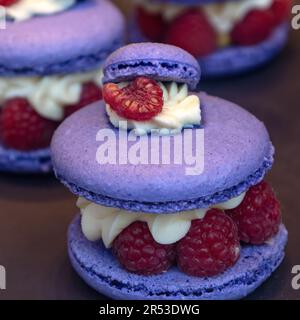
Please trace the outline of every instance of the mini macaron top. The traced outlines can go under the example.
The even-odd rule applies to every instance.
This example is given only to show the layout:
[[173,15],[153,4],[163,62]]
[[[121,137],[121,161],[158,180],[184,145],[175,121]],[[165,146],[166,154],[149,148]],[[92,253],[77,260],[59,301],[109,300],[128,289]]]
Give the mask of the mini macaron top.
[[108,1],[104,0],[87,0],[83,1],[78,1],[72,6],[63,11],[54,14],[33,16],[33,17],[24,21],[6,21],[6,29],[0,30],[0,76],[34,75],[57,74],[71,73],[86,71],[96,67],[107,57],[108,53],[113,51],[123,43],[125,22],[122,15],[118,9]]
[[131,44],[117,50],[109,56],[104,64],[104,74],[103,83],[128,81],[140,76],[146,76],[158,81],[172,81],[180,83],[186,83],[191,90],[195,89],[200,80],[200,75],[201,73],[199,64],[195,58],[184,50],[171,45],[164,45],[156,43],[141,43],[137,44]]

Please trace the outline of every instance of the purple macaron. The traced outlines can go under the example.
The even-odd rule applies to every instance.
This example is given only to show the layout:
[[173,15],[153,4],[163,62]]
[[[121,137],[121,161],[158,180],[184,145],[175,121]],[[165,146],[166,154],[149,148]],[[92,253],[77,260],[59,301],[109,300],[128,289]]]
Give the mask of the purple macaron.
[[110,53],[123,44],[124,36],[124,21],[121,14],[109,1],[103,0],[89,0],[82,1],[68,10],[53,15],[43,16],[38,16],[28,20],[19,22],[7,22],[7,28],[0,31],[1,42],[0,43],[0,76],[13,76],[62,74],[80,72],[93,69],[99,66]]
[[[287,42],[289,30],[289,23],[286,21],[277,25],[267,37],[260,42],[252,45],[244,45],[228,44],[220,46],[212,53],[202,56],[196,57],[201,66],[202,78],[214,78],[238,75],[258,68],[269,62],[281,52],[285,46]],[[172,6],[169,12],[175,11],[176,5],[180,11],[180,6],[189,6],[194,9],[197,6],[204,6],[222,3],[224,4],[235,1],[219,0],[159,0],[147,1],[151,5],[164,4]],[[139,26],[139,22],[138,11],[134,11],[130,20],[130,41],[134,43],[153,41],[158,39],[150,39]],[[159,14],[160,8],[149,10],[149,15],[153,14]],[[265,10],[263,2],[260,7],[254,7],[251,9]],[[147,13],[147,6],[140,3]],[[220,24],[221,17],[215,19]],[[169,17],[167,23],[173,20]],[[214,25],[214,19],[210,22]],[[162,39],[158,41],[166,41]],[[167,11],[166,7],[164,10]],[[208,15],[208,20],[210,19]]]
[[[135,213],[149,213],[153,215],[165,215],[161,218],[172,219],[172,214],[177,213],[186,214],[186,211],[212,207],[241,195],[251,187],[259,183],[273,164],[274,149],[265,125],[246,110],[230,102],[217,97],[210,96],[202,92],[190,94],[199,97],[202,117],[202,123],[200,127],[189,128],[190,135],[183,145],[191,145],[190,153],[203,160],[196,174],[187,174],[190,163],[179,163],[174,161],[167,164],[150,162],[144,163],[121,162],[120,157],[125,154],[130,155],[136,143],[148,146],[142,151],[151,155],[153,138],[150,134],[137,137],[133,139],[130,131],[120,130],[112,126],[107,115],[104,101],[97,102],[70,116],[57,130],[52,140],[51,151],[54,169],[56,177],[76,195],[103,206],[124,209],[128,215]],[[191,277],[181,272],[175,266],[166,272],[156,276],[141,276],[130,273],[122,268],[109,249],[105,248],[102,241],[90,242],[83,234],[78,215],[70,225],[68,236],[69,257],[74,268],[87,284],[106,296],[119,299],[238,299],[246,296],[266,280],[279,265],[284,257],[284,249],[287,239],[287,232],[283,224],[276,236],[265,244],[260,246],[248,245],[242,247],[241,256],[235,265],[217,276],[206,278]],[[195,59],[177,47],[159,44],[150,43],[126,46],[112,54],[106,61],[104,69],[104,82],[112,82],[129,81],[141,75],[169,82],[181,82],[193,87],[199,81],[200,71],[196,66]],[[163,158],[168,140],[170,148],[175,151],[176,137],[184,138],[185,130],[174,136],[156,136],[157,146],[166,146],[155,151]],[[109,161],[99,163],[98,152],[105,145],[110,155]],[[105,132],[106,136],[105,140],[98,139],[100,135]],[[190,79],[186,76],[189,72],[194,76]]]
[[134,79],[135,77],[142,76],[147,76],[159,81],[174,81],[180,83],[187,83],[190,89],[195,89],[200,79],[200,68],[198,62],[187,52],[177,47],[170,45],[160,45],[156,43],[141,43],[128,45],[117,50],[108,57],[103,67],[104,69],[104,75],[103,82],[120,82]]
[[[24,78],[31,77],[37,77],[41,80],[45,77],[67,77],[73,74],[88,73],[99,69],[108,55],[124,43],[125,22],[121,13],[111,2],[104,0],[88,0],[84,1],[74,1],[74,5],[56,13],[52,14],[34,15],[28,19],[19,21],[9,18],[6,23],[6,28],[0,31],[0,80]],[[52,169],[49,149],[22,151],[13,149],[1,144],[0,153],[0,171],[29,173],[48,172]],[[18,93],[17,96],[9,95],[9,99],[17,97],[23,98],[22,94]],[[16,92],[26,92],[30,89],[25,87]],[[0,94],[0,106],[6,102],[1,100]],[[36,110],[44,109],[40,104]],[[54,121],[62,121],[63,117]]]

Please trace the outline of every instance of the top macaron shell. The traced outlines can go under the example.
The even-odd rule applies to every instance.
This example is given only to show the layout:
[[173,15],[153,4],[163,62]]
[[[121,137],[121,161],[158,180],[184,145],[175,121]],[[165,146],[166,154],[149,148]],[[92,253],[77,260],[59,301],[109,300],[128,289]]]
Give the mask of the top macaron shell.
[[108,57],[104,65],[104,83],[111,82],[120,82],[134,79],[138,76],[148,76],[156,80],[165,81],[173,81],[181,83],[187,83],[191,89],[195,89],[200,79],[200,66],[196,59],[191,55],[185,51],[177,47],[170,45],[154,43],[140,43],[136,44],[131,44],[117,50]]
[[88,0],[79,3],[70,9],[53,15],[42,16],[38,16],[22,22],[7,22],[7,26],[5,30],[0,30],[0,76],[13,75],[40,75],[87,71],[98,66],[107,56],[111,52],[123,44],[124,38],[125,23],[122,15],[116,7],[106,0]]
[[[251,114],[233,103],[201,93],[200,98],[204,124],[204,171],[198,175],[186,175],[185,166],[172,163],[167,165],[143,164],[136,165],[129,163],[124,165],[108,164],[99,164],[96,160],[97,150],[102,143],[96,141],[96,135],[100,129],[109,128],[115,131],[117,137],[120,130],[113,128],[110,124],[102,101],[85,108],[68,118],[57,130],[52,141],[52,158],[54,169],[58,178],[76,194],[103,205],[123,208],[132,211],[140,211],[158,213],[169,213],[205,207],[228,200],[246,191],[249,187],[258,183],[272,165],[274,150],[265,126]],[[127,135],[117,138],[120,145],[126,145]],[[148,135],[139,139],[151,139]],[[193,154],[196,144],[194,139],[193,144]],[[159,137],[160,141],[167,137]],[[194,134],[199,129],[193,129]],[[129,148],[133,143],[127,143]]]

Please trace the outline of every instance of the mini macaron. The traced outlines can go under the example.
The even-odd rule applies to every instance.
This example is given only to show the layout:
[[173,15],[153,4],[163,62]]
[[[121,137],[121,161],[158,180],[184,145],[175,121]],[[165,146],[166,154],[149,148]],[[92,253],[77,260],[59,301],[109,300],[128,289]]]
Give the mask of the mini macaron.
[[[124,36],[125,24],[123,16],[115,6],[106,0],[90,0],[82,1],[74,0],[56,1],[42,0],[37,2],[25,0],[6,2],[6,8],[7,20],[5,29],[0,29],[0,104],[3,116],[0,121],[2,140],[0,155],[0,170],[14,172],[51,172],[51,162],[49,148],[51,133],[65,117],[75,110],[101,98],[101,66],[105,58],[124,43]],[[25,130],[22,123],[26,118],[30,118],[33,125],[27,125]],[[34,134],[30,130],[36,130],[36,138]],[[34,138],[21,138],[32,135]],[[20,114],[19,118],[12,115]],[[10,109],[5,111],[6,107]]]
[[[183,48],[195,56],[200,64],[203,77],[208,78],[231,76],[254,70],[270,61],[285,47],[288,37],[289,28],[290,0],[244,0],[240,1],[214,0],[148,0],[146,1],[137,1],[130,23],[130,41],[135,42],[141,42],[154,41],[172,44]],[[279,5],[281,10],[276,10]]]
[[[186,52],[173,46],[154,43],[128,45],[114,52],[104,63],[104,99],[106,89],[119,83],[120,99],[130,91],[139,77],[149,78],[151,91],[156,81],[171,97],[174,90],[179,104],[196,96],[200,104],[194,108],[201,109],[201,124],[182,127],[172,137],[163,130],[156,137],[162,147],[169,140],[171,150],[175,150],[175,137],[183,138],[188,129],[191,149],[189,153],[198,155],[198,171],[187,175],[189,164],[172,161],[169,164],[120,162],[120,156],[131,153],[137,142],[148,147],[142,151],[152,155],[152,133],[142,134],[132,140],[133,129],[126,131],[112,120],[106,100],[95,103],[72,115],[62,123],[53,136],[51,147],[54,170],[58,179],[80,198],[78,205],[82,215],[74,219],[70,226],[68,237],[70,259],[76,271],[87,283],[102,294],[118,299],[233,299],[244,297],[266,280],[282,261],[288,232],[278,220],[278,231],[263,245],[248,244],[241,247],[240,257],[234,265],[214,277],[200,277],[188,276],[175,266],[161,274],[148,276],[135,274],[124,269],[109,249],[120,234],[133,221],[146,221],[154,238],[168,244],[171,237],[177,244],[186,234],[177,225],[188,227],[195,214],[201,214],[212,208],[226,210],[240,208],[250,189],[260,183],[273,164],[274,148],[264,124],[247,111],[233,103],[201,92],[197,93],[191,91],[200,78],[200,69],[195,59]],[[99,162],[99,153],[104,143],[100,137],[104,131],[107,135],[105,141],[107,150],[112,150],[116,160]],[[190,89],[186,97],[178,99],[178,92],[182,93],[185,85]],[[187,104],[187,112],[194,112],[193,104]],[[161,148],[157,151],[162,158],[166,149]],[[170,101],[165,98],[162,113]],[[160,122],[150,119],[152,125]],[[176,104],[166,109],[178,108]],[[187,117],[183,110],[179,115]],[[116,139],[108,139],[111,133]],[[171,232],[171,227],[177,228],[175,232]],[[162,125],[167,125],[165,118]],[[177,91],[173,88],[182,88]]]

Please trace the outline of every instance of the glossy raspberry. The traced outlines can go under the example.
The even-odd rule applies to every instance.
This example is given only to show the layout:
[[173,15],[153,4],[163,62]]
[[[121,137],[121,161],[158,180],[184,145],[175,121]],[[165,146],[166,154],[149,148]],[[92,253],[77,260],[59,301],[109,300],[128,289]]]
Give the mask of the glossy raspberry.
[[197,57],[206,55],[216,50],[217,46],[217,35],[215,31],[203,12],[197,9],[190,9],[177,17],[170,25],[167,31],[165,42],[182,48]]
[[272,11],[274,22],[275,24],[279,24],[283,22],[289,18],[291,10],[291,6],[292,4],[291,0],[274,0],[270,10]]
[[14,4],[20,0],[0,0],[0,6],[4,6],[6,7]]
[[2,142],[5,146],[22,151],[27,151],[47,147],[49,146],[52,136],[57,126],[57,123],[43,118],[34,110],[26,99],[20,98],[15,98],[7,101],[4,105],[0,120],[0,127]]
[[239,256],[240,250],[240,246],[237,228],[231,218],[222,211],[217,209],[209,210],[203,219],[193,220],[191,227],[187,235],[177,243],[177,263],[179,268],[188,275],[202,277],[213,276],[223,272],[224,271],[235,264]]
[[137,11],[137,21],[140,29],[144,35],[144,36],[148,38],[148,40],[156,42],[159,42],[163,39],[166,28],[166,23],[165,23],[161,14],[156,14],[148,12],[143,8],[138,6]]
[[142,222],[135,222],[121,232],[113,243],[113,251],[119,261],[128,271],[139,274],[146,275],[152,275],[161,273],[169,269],[175,261],[175,245],[162,245],[157,243],[153,238],[146,223]]
[[240,240],[247,243],[256,244],[261,244],[263,243],[272,237],[278,232],[281,219],[280,205],[272,189],[267,182],[264,181],[249,189],[243,201],[240,206],[234,209],[225,211],[227,212],[238,226],[239,236]]
[[162,111],[163,103],[163,92],[157,82],[147,77],[137,77],[132,83],[121,89],[117,84],[111,83],[104,85],[103,90],[103,98],[118,115],[127,119],[138,121],[144,121],[149,120]]
[[77,104],[71,105],[65,107],[65,117],[69,116],[73,113],[86,106],[92,103],[102,99],[102,93],[101,88],[99,88],[96,84],[92,82],[90,82],[83,84],[80,99],[78,103]]
[[236,24],[231,33],[231,39],[233,43],[240,45],[254,45],[266,39],[271,33],[274,27],[274,18],[272,12],[269,10],[252,10],[246,15],[244,19]]

